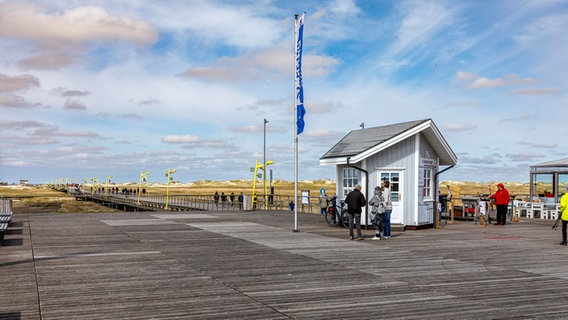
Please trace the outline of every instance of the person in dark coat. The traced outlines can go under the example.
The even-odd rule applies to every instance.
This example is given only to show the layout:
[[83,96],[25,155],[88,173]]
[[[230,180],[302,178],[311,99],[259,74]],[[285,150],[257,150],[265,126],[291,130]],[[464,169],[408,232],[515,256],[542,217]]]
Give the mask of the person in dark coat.
[[356,185],[354,190],[349,193],[344,201],[347,205],[347,211],[349,219],[349,239],[352,240],[354,239],[354,235],[353,228],[355,224],[357,231],[358,240],[364,240],[363,236],[362,236],[360,223],[362,210],[361,208],[366,205],[366,200],[364,196],[360,191],[362,186]]

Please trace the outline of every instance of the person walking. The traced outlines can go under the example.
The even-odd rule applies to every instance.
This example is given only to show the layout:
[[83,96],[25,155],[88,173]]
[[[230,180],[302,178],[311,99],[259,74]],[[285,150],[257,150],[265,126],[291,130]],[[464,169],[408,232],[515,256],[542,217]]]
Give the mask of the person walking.
[[349,219],[349,239],[352,240],[354,239],[354,235],[353,228],[355,224],[357,231],[358,240],[364,240],[363,236],[362,236],[360,223],[362,210],[361,208],[366,205],[366,200],[364,196],[360,191],[361,187],[358,183],[353,190],[346,196],[345,202],[347,205],[347,211]]
[[372,207],[369,217],[372,224],[375,228],[375,237],[372,238],[372,240],[381,240],[384,235],[384,226],[386,206],[385,205],[385,201],[381,187],[377,186],[374,191],[374,195],[369,201],[369,203]]
[[224,208],[226,205],[227,201],[227,197],[224,193],[223,191],[221,194],[221,199],[222,207]]
[[392,204],[390,182],[387,180],[383,180],[382,185],[383,197],[385,202],[385,206],[384,219],[385,217],[384,226],[384,233],[383,235],[385,239],[387,239],[391,237],[391,224]]
[[495,200],[496,207],[497,211],[496,216],[497,214],[497,221],[495,225],[506,225],[506,217],[508,209],[508,205],[510,200],[510,196],[508,190],[504,187],[503,183],[500,183],[497,185],[498,189],[495,194],[491,195],[490,198]]
[[320,196],[319,200],[320,212],[321,214],[325,214],[327,210],[328,204],[328,197],[326,193],[324,191]]
[[214,195],[214,200],[216,207],[218,207],[219,199],[219,195],[217,191],[216,191]]
[[240,193],[237,198],[238,203],[239,207],[239,209],[243,210],[243,205],[244,197],[243,192],[240,192]]
[[560,245],[567,246],[567,238],[568,216],[568,185],[566,188],[566,193],[561,197],[560,204],[559,213],[559,217],[562,221],[562,242],[559,243]]

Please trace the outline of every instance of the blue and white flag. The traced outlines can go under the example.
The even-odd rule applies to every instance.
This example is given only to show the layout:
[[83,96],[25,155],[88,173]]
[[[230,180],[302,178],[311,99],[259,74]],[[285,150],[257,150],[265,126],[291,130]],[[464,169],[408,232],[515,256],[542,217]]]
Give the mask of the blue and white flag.
[[296,95],[296,99],[297,135],[301,134],[304,130],[304,116],[306,112],[304,105],[303,89],[302,76],[302,49],[303,35],[304,19],[305,13],[300,16],[298,21],[297,28],[296,37],[295,60],[295,75]]

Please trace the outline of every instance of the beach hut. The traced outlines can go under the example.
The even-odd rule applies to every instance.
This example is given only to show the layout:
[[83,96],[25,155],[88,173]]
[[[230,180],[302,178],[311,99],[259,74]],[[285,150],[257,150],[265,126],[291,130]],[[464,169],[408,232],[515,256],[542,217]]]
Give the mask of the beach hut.
[[[455,165],[458,161],[456,156],[432,120],[426,119],[355,130],[351,131],[320,158],[320,165],[336,165],[336,194],[343,198],[359,183],[362,187],[362,191],[368,199],[373,195],[373,190],[384,180],[390,181],[392,194],[393,211],[391,217],[391,223],[400,225],[407,229],[431,227],[435,224],[434,215],[436,204],[437,177],[440,172]],[[367,215],[368,207],[364,207],[362,217],[362,224],[368,225]]]
[[543,202],[558,203],[560,198],[566,191],[566,185],[568,185],[568,158],[541,163],[530,166],[530,201],[532,202],[536,201]]

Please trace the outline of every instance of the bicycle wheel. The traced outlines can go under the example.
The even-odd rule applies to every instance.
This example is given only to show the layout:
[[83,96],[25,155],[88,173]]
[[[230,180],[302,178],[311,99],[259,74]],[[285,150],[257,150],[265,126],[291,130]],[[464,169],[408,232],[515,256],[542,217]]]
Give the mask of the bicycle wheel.
[[326,211],[325,215],[325,219],[329,226],[337,226],[337,214],[335,208],[331,207],[329,207]]
[[349,228],[349,217],[347,212],[343,211],[342,211],[341,215],[339,221],[340,219],[340,224],[345,228]]

